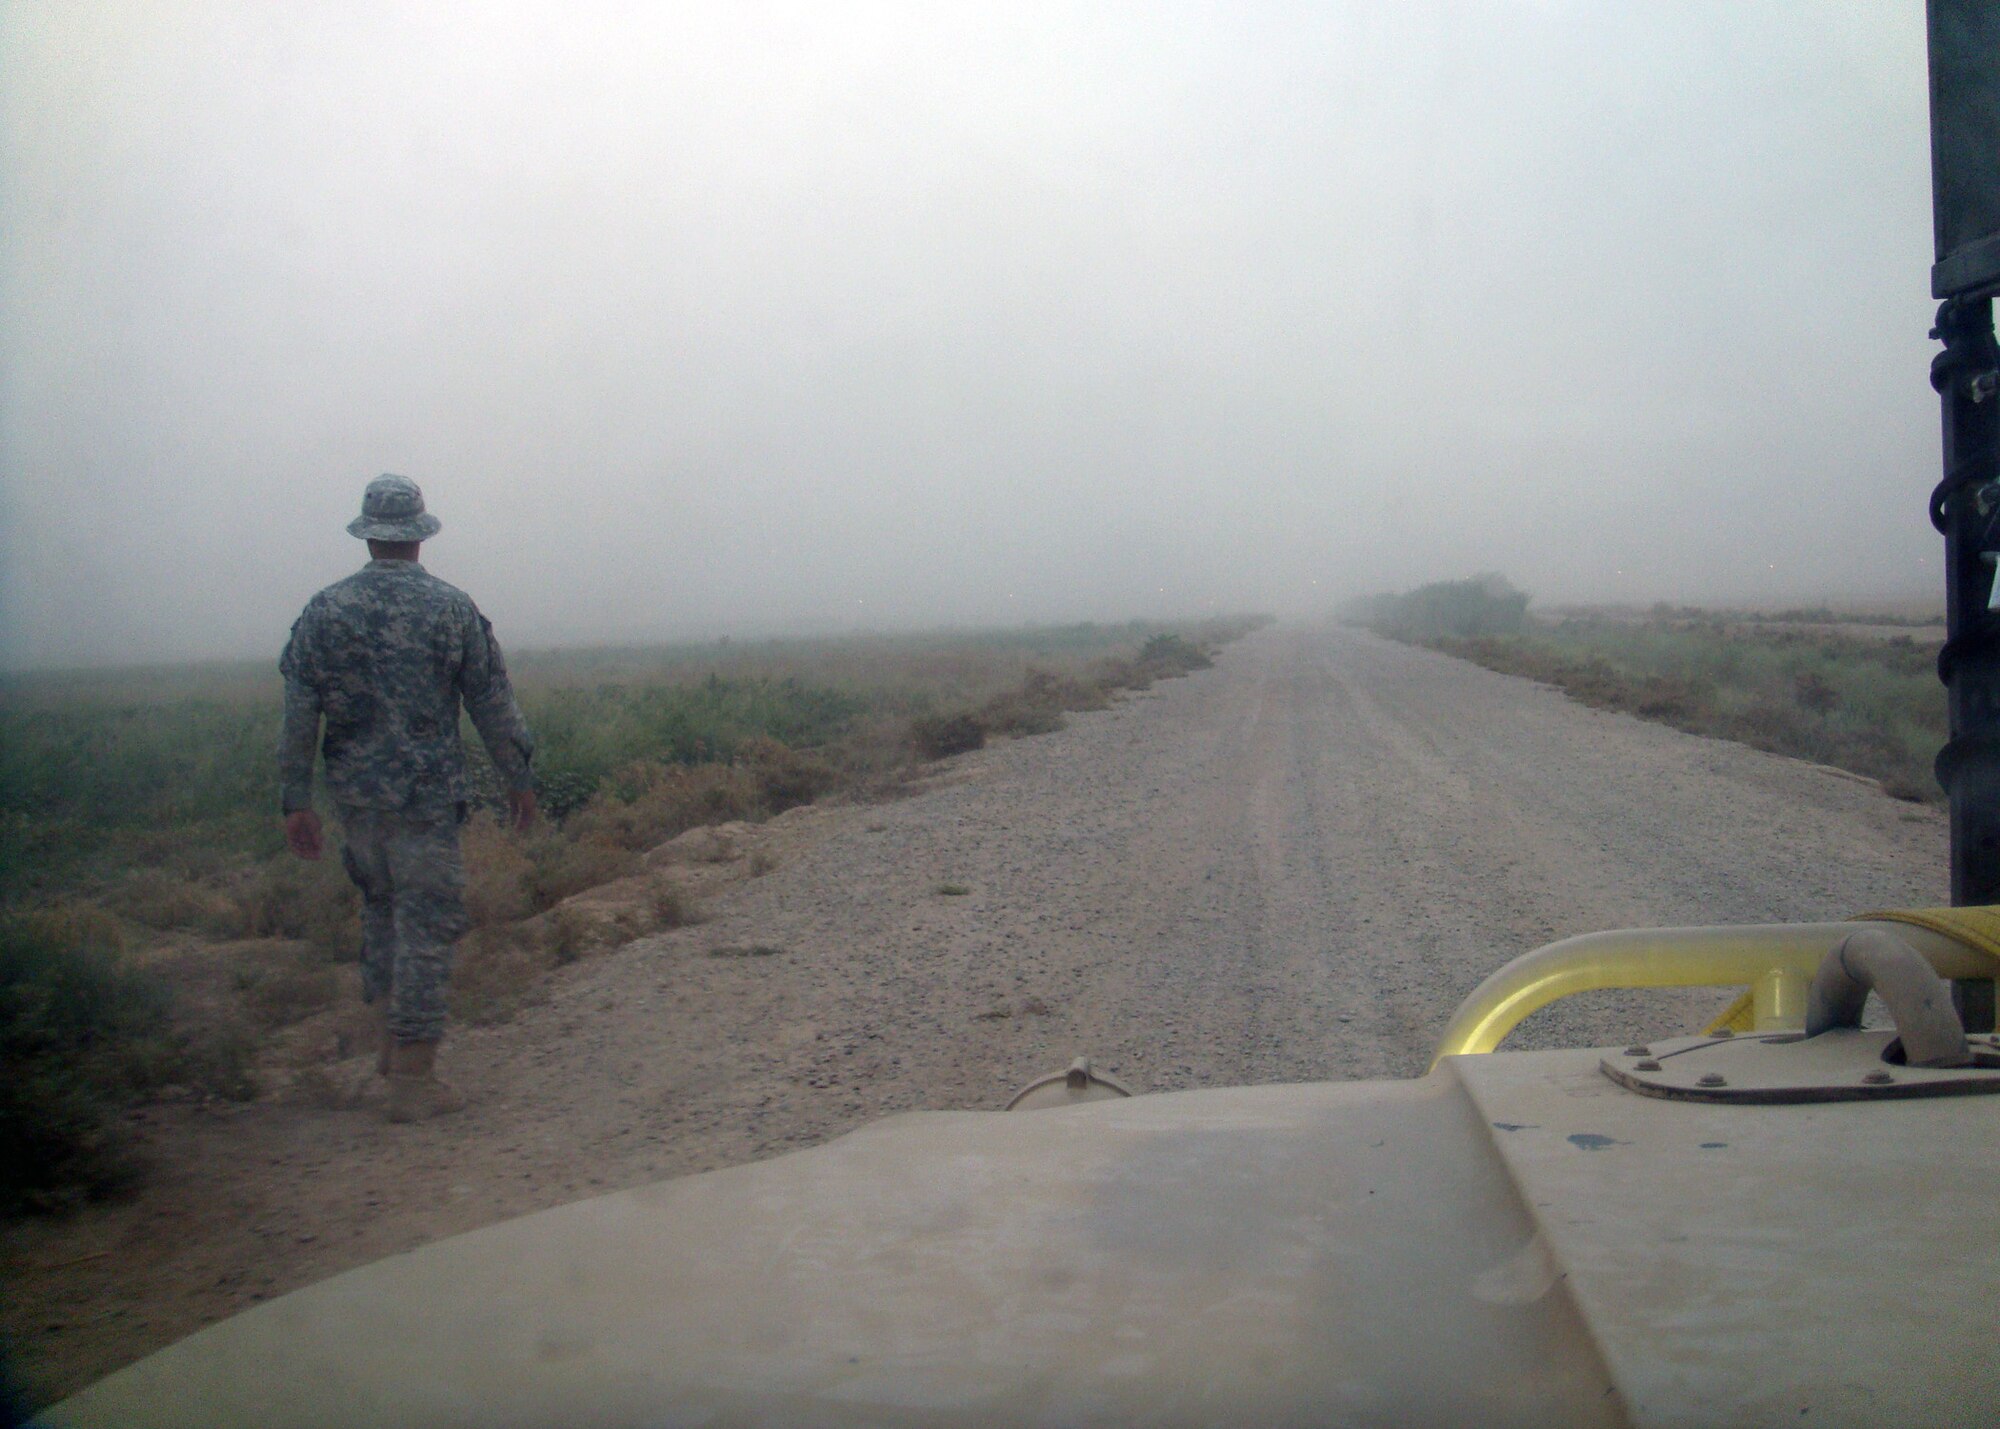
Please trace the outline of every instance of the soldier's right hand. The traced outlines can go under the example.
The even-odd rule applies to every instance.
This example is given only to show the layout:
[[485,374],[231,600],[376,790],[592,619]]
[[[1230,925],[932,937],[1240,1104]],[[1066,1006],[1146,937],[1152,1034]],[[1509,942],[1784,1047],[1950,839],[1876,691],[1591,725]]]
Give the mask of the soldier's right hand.
[[310,809],[292,811],[284,819],[287,845],[293,854],[304,860],[318,860],[322,855],[324,846],[321,823],[316,812]]

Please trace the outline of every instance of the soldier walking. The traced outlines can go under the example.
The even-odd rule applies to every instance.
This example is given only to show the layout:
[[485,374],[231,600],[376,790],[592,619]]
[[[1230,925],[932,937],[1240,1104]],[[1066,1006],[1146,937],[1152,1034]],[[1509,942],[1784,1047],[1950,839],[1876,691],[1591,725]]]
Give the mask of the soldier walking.
[[286,686],[280,751],[283,813],[288,846],[299,858],[319,859],[324,847],[321,823],[311,804],[315,745],[324,757],[325,780],[343,830],[343,864],[363,896],[363,996],[382,1013],[380,1070],[389,1080],[388,1120],[405,1122],[460,1109],[463,1100],[435,1076],[435,1059],[445,1023],[445,992],[453,943],[468,929],[458,828],[466,815],[465,757],[458,729],[461,700],[506,786],[510,821],[519,830],[532,824],[536,809],[531,783],[532,742],[489,622],[465,593],[428,573],[418,561],[420,543],[441,529],[414,481],[387,474],[369,483],[350,534],[366,540],[371,558],[361,570],[314,595],[295,624],[280,663]]

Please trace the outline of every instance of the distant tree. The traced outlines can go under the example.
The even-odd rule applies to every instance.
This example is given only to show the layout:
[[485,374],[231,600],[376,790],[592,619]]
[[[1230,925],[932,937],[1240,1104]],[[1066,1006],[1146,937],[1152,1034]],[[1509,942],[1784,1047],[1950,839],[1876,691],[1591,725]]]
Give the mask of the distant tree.
[[1503,575],[1488,572],[1460,581],[1433,583],[1400,595],[1382,595],[1355,602],[1346,613],[1350,623],[1361,624],[1396,639],[1415,641],[1473,638],[1519,634],[1526,629],[1530,596],[1514,587]]

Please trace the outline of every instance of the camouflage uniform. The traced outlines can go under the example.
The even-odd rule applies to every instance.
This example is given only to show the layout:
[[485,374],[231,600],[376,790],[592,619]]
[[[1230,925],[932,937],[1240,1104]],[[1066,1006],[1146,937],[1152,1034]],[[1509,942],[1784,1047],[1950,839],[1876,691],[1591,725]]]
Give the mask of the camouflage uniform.
[[388,1029],[400,1041],[435,1041],[443,1032],[451,944],[467,930],[458,829],[466,808],[465,758],[459,734],[459,707],[462,702],[509,790],[530,788],[533,745],[490,626],[467,594],[427,573],[416,561],[379,559],[313,597],[296,623],[280,663],[286,694],[280,758],[284,812],[310,808],[315,742],[325,760],[325,778],[343,828],[345,869],[363,894],[363,988],[368,1001],[389,998]]

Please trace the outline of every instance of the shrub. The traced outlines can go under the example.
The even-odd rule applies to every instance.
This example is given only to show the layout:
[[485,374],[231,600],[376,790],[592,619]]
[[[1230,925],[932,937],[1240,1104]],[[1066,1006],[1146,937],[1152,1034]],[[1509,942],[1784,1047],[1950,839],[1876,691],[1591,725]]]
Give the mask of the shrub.
[[998,697],[982,708],[977,721],[989,734],[1014,738],[1025,737],[1054,732],[1065,727],[1064,712],[1060,704],[1043,702],[1026,693]]
[[1442,639],[1475,639],[1485,637],[1518,635],[1526,629],[1529,597],[1498,574],[1488,573],[1465,580],[1430,584],[1401,595],[1380,596],[1354,603],[1348,610],[1348,619],[1396,639],[1420,642]]
[[774,738],[759,736],[746,742],[740,756],[755,782],[757,801],[763,812],[774,814],[813,802],[837,784],[839,775],[827,760],[816,754],[795,750]]
[[107,902],[114,911],[145,927],[158,931],[190,931],[221,937],[233,936],[240,931],[244,917],[238,903],[215,889],[159,868],[140,868],[112,890]]
[[1812,670],[1804,670],[1796,673],[1793,681],[1794,697],[1801,706],[1816,713],[1828,713],[1838,705],[1838,695],[1834,688],[1820,672]]
[[238,882],[236,937],[297,939],[310,942],[330,960],[351,962],[358,959],[360,943],[360,897],[335,850],[337,835],[329,829],[329,851],[319,860],[308,863],[283,854],[269,860]]
[[535,898],[530,882],[537,866],[526,850],[527,841],[487,818],[474,818],[462,829],[461,842],[466,877],[465,898],[468,915],[474,928],[490,927],[528,917],[535,911]]
[[[657,928],[676,928],[703,921],[699,911],[685,891],[669,878],[659,878],[654,881],[648,893],[648,910]],[[758,872],[753,866],[751,873],[755,877]]]
[[1638,679],[1623,698],[1635,712],[1645,718],[1678,725],[1700,718],[1713,718],[1713,692],[1699,681],[1673,676],[1646,676]]
[[[536,780],[538,801],[542,816],[559,823],[587,804],[595,791],[595,781],[577,770],[562,770],[538,776]],[[491,765],[483,765],[493,792],[477,802],[497,810],[505,807],[505,798],[500,794],[497,777],[491,776]]]
[[[751,763],[677,766],[650,760],[627,763],[604,780],[597,795],[563,830],[564,836],[580,841],[595,841],[631,851],[645,850],[700,825],[752,817],[760,810],[759,777]],[[777,776],[781,780],[788,776],[781,769]]]
[[606,836],[565,838],[550,835],[531,841],[527,850],[532,865],[525,882],[533,905],[538,910],[547,910],[577,893],[629,875],[640,866],[636,852]]
[[1138,659],[1138,665],[1157,678],[1183,674],[1210,667],[1213,662],[1206,652],[1177,634],[1165,633],[1149,638],[1141,648]]
[[238,946],[255,951],[240,960],[233,978],[234,989],[247,1012],[261,1026],[268,1029],[290,1025],[327,1008],[335,1001],[338,985],[333,966],[316,946],[300,942],[276,942]]
[[585,916],[573,908],[555,908],[549,915],[548,929],[549,945],[558,966],[565,966],[576,961],[590,943],[594,929]]
[[137,1164],[115,1115],[128,1099],[149,1088],[179,1079],[226,1087],[243,1071],[222,1042],[201,1046],[175,1032],[167,987],[127,965],[115,924],[101,914],[44,913],[0,915],[0,1210],[51,1210],[118,1189],[133,1177]]
[[931,761],[983,748],[988,733],[979,718],[969,713],[951,715],[924,716],[912,721],[909,732],[910,745],[920,757]]
[[981,709],[977,719],[989,734],[1018,737],[1048,733],[1063,728],[1065,710],[1103,707],[1108,702],[1101,688],[1072,677],[1033,669],[1023,679],[1019,687],[989,700]]
[[[1154,683],[1154,676],[1135,658],[1107,657],[1092,663],[1089,671],[1091,682],[1100,692],[1119,690],[1147,690]],[[1099,699],[1108,704],[1108,695],[1100,693]]]
[[597,789],[638,754],[663,765],[732,763],[760,736],[795,748],[826,745],[844,734],[864,708],[863,701],[843,691],[793,678],[728,678],[712,672],[704,679],[670,682],[659,680],[523,691],[523,703],[538,740],[541,785],[552,794],[553,816],[564,817],[587,802],[576,797],[583,789]]

